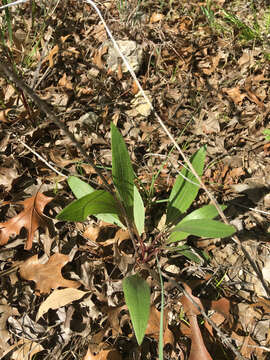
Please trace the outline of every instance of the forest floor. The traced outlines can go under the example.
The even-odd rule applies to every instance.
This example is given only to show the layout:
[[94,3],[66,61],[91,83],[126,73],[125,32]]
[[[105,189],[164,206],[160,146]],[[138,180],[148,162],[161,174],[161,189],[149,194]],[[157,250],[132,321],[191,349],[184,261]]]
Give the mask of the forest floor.
[[[57,221],[56,216],[74,197],[67,183],[67,176],[77,176],[99,189],[103,182],[78,147],[48,114],[52,112],[82,146],[109,183],[111,166],[110,123],[114,123],[124,136],[146,209],[145,241],[149,243],[160,231],[170,191],[183,164],[182,158],[139,93],[137,85],[119,58],[109,61],[111,45],[106,31],[97,13],[88,3],[67,0],[62,2],[31,1],[1,10],[0,81],[0,191],[1,195],[0,222],[0,356],[4,359],[117,360],[158,358],[158,346],[161,303],[161,292],[157,260],[164,280],[164,359],[210,359],[203,352],[206,348],[212,359],[270,359],[270,249],[269,245],[270,189],[270,128],[269,124],[270,100],[269,82],[270,78],[270,5],[268,1],[212,0],[205,1],[109,0],[97,4],[114,38],[137,46],[134,52],[137,76],[153,107],[189,159],[199,148],[206,145],[207,155],[202,180],[219,204],[226,204],[225,215],[238,232],[239,244],[230,238],[214,239],[189,237],[177,245],[186,246],[173,253],[165,249],[166,238],[161,237],[156,257],[150,255],[145,263],[137,258],[128,232],[91,217],[84,222]],[[144,340],[141,346],[137,345],[122,291],[122,279],[136,267],[151,287],[151,310]],[[195,329],[186,312],[181,284],[201,303],[210,322],[198,315],[199,328]],[[206,193],[201,188],[191,211],[209,203]],[[49,104],[47,110],[22,87],[26,83],[38,97]]]

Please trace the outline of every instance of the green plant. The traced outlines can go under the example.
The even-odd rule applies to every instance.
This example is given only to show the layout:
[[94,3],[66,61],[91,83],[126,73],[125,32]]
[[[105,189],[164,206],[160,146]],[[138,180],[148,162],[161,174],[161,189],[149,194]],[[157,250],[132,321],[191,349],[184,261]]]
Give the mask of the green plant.
[[249,26],[246,24],[235,15],[231,13],[224,10],[223,9],[223,13],[227,22],[233,26],[239,31],[240,39],[247,41],[258,39],[260,38],[260,35],[259,26],[255,17],[253,27]]
[[263,129],[263,133],[262,131],[263,135],[265,135],[265,139],[266,141],[270,141],[270,129],[265,129],[264,131]]
[[208,0],[205,6],[201,6],[201,9],[206,18],[208,23],[213,31],[214,31],[220,35],[222,34],[226,34],[230,36],[235,32],[239,39],[245,42],[257,40],[262,40],[263,38],[262,34],[267,32],[268,27],[269,29],[269,10],[265,12],[263,20],[259,22],[257,16],[257,12],[253,6],[250,7],[251,11],[251,24],[249,25],[233,13],[233,11],[228,11],[222,8],[210,0]]
[[217,20],[214,10],[212,8],[212,1],[210,0],[208,0],[206,4],[206,6],[201,6],[201,9],[207,20],[211,28],[219,33],[225,30]]
[[[217,209],[212,205],[207,205],[193,211],[185,216],[186,211],[190,208],[199,191],[199,183],[189,169],[184,167],[177,178],[167,202],[166,224],[163,231],[157,235],[147,247],[144,242],[141,235],[145,232],[145,213],[143,200],[134,182],[135,176],[127,149],[122,135],[112,122],[111,127],[112,171],[112,176],[115,192],[110,192],[103,190],[95,190],[88,184],[76,177],[72,176],[68,178],[68,183],[77,200],[71,203],[58,214],[57,218],[61,220],[76,221],[84,221],[89,215],[93,215],[100,219],[116,224],[123,228],[127,227],[134,245],[138,262],[145,263],[163,250],[176,251],[192,260],[197,260],[196,255],[187,247],[180,246],[171,247],[171,243],[182,241],[191,235],[202,237],[226,237],[232,235],[235,231],[234,227],[212,219],[218,216]],[[138,273],[123,279],[123,289],[125,298],[130,314],[136,338],[139,344],[142,343],[148,320],[150,308],[150,290],[146,281]],[[202,176],[206,154],[206,150],[204,146],[191,157],[191,162],[198,175]],[[162,237],[166,239],[163,245],[159,244]]]

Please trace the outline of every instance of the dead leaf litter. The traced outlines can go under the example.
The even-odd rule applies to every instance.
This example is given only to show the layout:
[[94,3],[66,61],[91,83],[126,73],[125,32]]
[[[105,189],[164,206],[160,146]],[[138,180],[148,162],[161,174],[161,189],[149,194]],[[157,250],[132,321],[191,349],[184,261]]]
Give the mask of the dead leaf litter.
[[[187,243],[196,253],[209,255],[209,261],[203,255],[199,264],[181,255],[171,256],[166,250],[159,254],[159,260],[165,287],[164,332],[164,355],[169,359],[217,359],[268,359],[270,347],[269,326],[270,300],[253,266],[260,269],[265,283],[269,287],[269,190],[270,176],[269,139],[262,132],[269,127],[269,67],[268,21],[269,5],[262,1],[247,3],[220,0],[196,2],[185,0],[181,2],[121,2],[106,1],[98,5],[117,43],[130,63],[155,109],[187,155],[191,156],[200,146],[207,145],[207,166],[203,175],[203,181],[219,202],[227,205],[226,215],[237,229],[240,240],[253,261],[252,265],[240,248],[230,240],[189,238]],[[83,223],[68,223],[57,221],[55,217],[73,198],[65,180],[67,175],[78,175],[98,189],[102,182],[74,143],[43,112],[27,95],[1,73],[0,82],[0,190],[1,194],[0,239],[0,273],[1,289],[0,312],[0,356],[9,359],[68,359],[72,360],[109,359],[157,359],[160,317],[160,285],[154,257],[143,267],[137,260],[127,231],[90,218]],[[120,129],[127,145],[140,188],[147,192],[152,191],[152,201],[166,199],[182,166],[182,159],[157,123],[149,107],[108,38],[104,25],[89,4],[68,0],[60,5],[37,3],[25,2],[11,10],[12,42],[8,30],[8,20],[4,12],[0,22],[5,46],[0,46],[1,63],[12,64],[21,80],[50,105],[54,112],[89,153],[110,184],[111,153],[109,128],[111,120]],[[122,279],[138,267],[151,288],[151,311],[144,341],[140,349],[136,343],[122,289]],[[159,204],[150,208],[146,222],[149,233],[145,241],[147,246],[160,227],[165,206]],[[201,190],[193,207],[197,207],[210,202]],[[58,174],[46,165],[35,153],[56,169]],[[194,303],[205,313],[209,321],[202,317]],[[158,174],[155,184],[151,186],[153,177]]]

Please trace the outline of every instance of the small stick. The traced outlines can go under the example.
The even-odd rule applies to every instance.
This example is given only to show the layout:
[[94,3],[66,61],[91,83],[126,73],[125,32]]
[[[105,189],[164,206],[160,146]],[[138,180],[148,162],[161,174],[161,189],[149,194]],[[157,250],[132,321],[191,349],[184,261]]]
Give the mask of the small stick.
[[19,142],[31,152],[39,159],[44,163],[52,170],[59,175],[65,178],[67,178],[67,176],[60,172],[49,163],[40,155],[31,148],[21,140],[19,138],[18,140]]

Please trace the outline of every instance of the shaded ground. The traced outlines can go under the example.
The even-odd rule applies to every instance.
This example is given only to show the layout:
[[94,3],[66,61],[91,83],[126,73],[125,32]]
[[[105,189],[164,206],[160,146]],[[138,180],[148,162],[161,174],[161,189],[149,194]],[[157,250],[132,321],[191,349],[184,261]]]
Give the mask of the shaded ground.
[[[143,47],[143,58],[138,74],[140,82],[151,98],[155,109],[188,156],[203,145],[207,145],[207,165],[203,180],[219,202],[227,204],[226,214],[238,231],[239,237],[255,264],[262,271],[264,279],[269,281],[268,210],[269,206],[269,144],[262,132],[269,127],[269,44],[270,8],[266,1],[247,2],[221,1],[208,2],[116,2],[108,1],[99,6],[114,37],[118,40],[134,40]],[[119,351],[114,358],[132,359],[151,359],[156,357],[160,303],[160,293],[154,257],[150,259],[144,270],[152,290],[152,315],[146,338],[141,349],[137,348],[122,294],[121,281],[132,265],[133,251],[130,239],[124,234],[116,233],[118,228],[102,225],[100,232],[92,220],[81,224],[54,221],[54,235],[41,231],[36,235],[32,250],[24,250],[25,231],[0,249],[1,311],[1,330],[5,335],[1,355],[7,352],[6,359],[19,359],[15,344],[24,349],[22,359],[48,359],[54,357],[61,359],[83,359],[87,350],[96,353],[107,347]],[[59,4],[26,3],[10,9],[10,17],[13,42],[8,38],[8,13],[1,18],[3,41],[0,54],[1,61],[12,65],[21,79],[52,106],[55,114],[73,133],[109,179],[111,160],[109,127],[113,120],[125,138],[147,207],[148,240],[157,233],[164,203],[153,204],[158,200],[166,199],[179,171],[181,158],[157,123],[154,115],[144,116],[134,100],[137,90],[129,74],[124,73],[120,61],[115,72],[106,65],[107,34],[97,15],[89,5],[70,1]],[[165,332],[166,356],[171,359],[188,359],[191,332],[181,319],[181,291],[171,280],[186,282],[201,300],[217,300],[226,298],[230,307],[230,316],[223,308],[224,318],[213,319],[243,356],[249,359],[267,359],[269,355],[269,299],[250,263],[231,239],[210,241],[190,238],[186,243],[199,254],[202,249],[210,256],[209,261],[202,259],[197,264],[181,254],[160,253],[159,260],[164,276],[167,323]],[[40,191],[55,199],[45,207],[45,214],[53,218],[73,198],[64,177],[57,174],[22,144],[24,143],[65,175],[81,175],[93,185],[100,186],[100,181],[72,141],[23,93],[3,75],[0,79],[0,127],[0,171],[1,197],[3,201],[18,202],[30,197],[42,186]],[[31,255],[50,256],[58,252],[69,255],[69,262],[63,265],[62,273],[65,279],[81,282],[80,290],[91,293],[68,305],[49,311],[36,322],[37,312],[48,294],[39,296],[34,283],[22,279],[17,267]],[[214,359],[231,359],[237,357],[214,330],[202,330],[207,348]],[[20,209],[5,202],[1,208],[1,222],[14,217]],[[33,357],[25,342],[42,346],[43,350]],[[209,201],[201,191],[194,208]],[[151,187],[152,178],[158,174],[155,185]],[[99,359],[110,358],[104,352]]]

